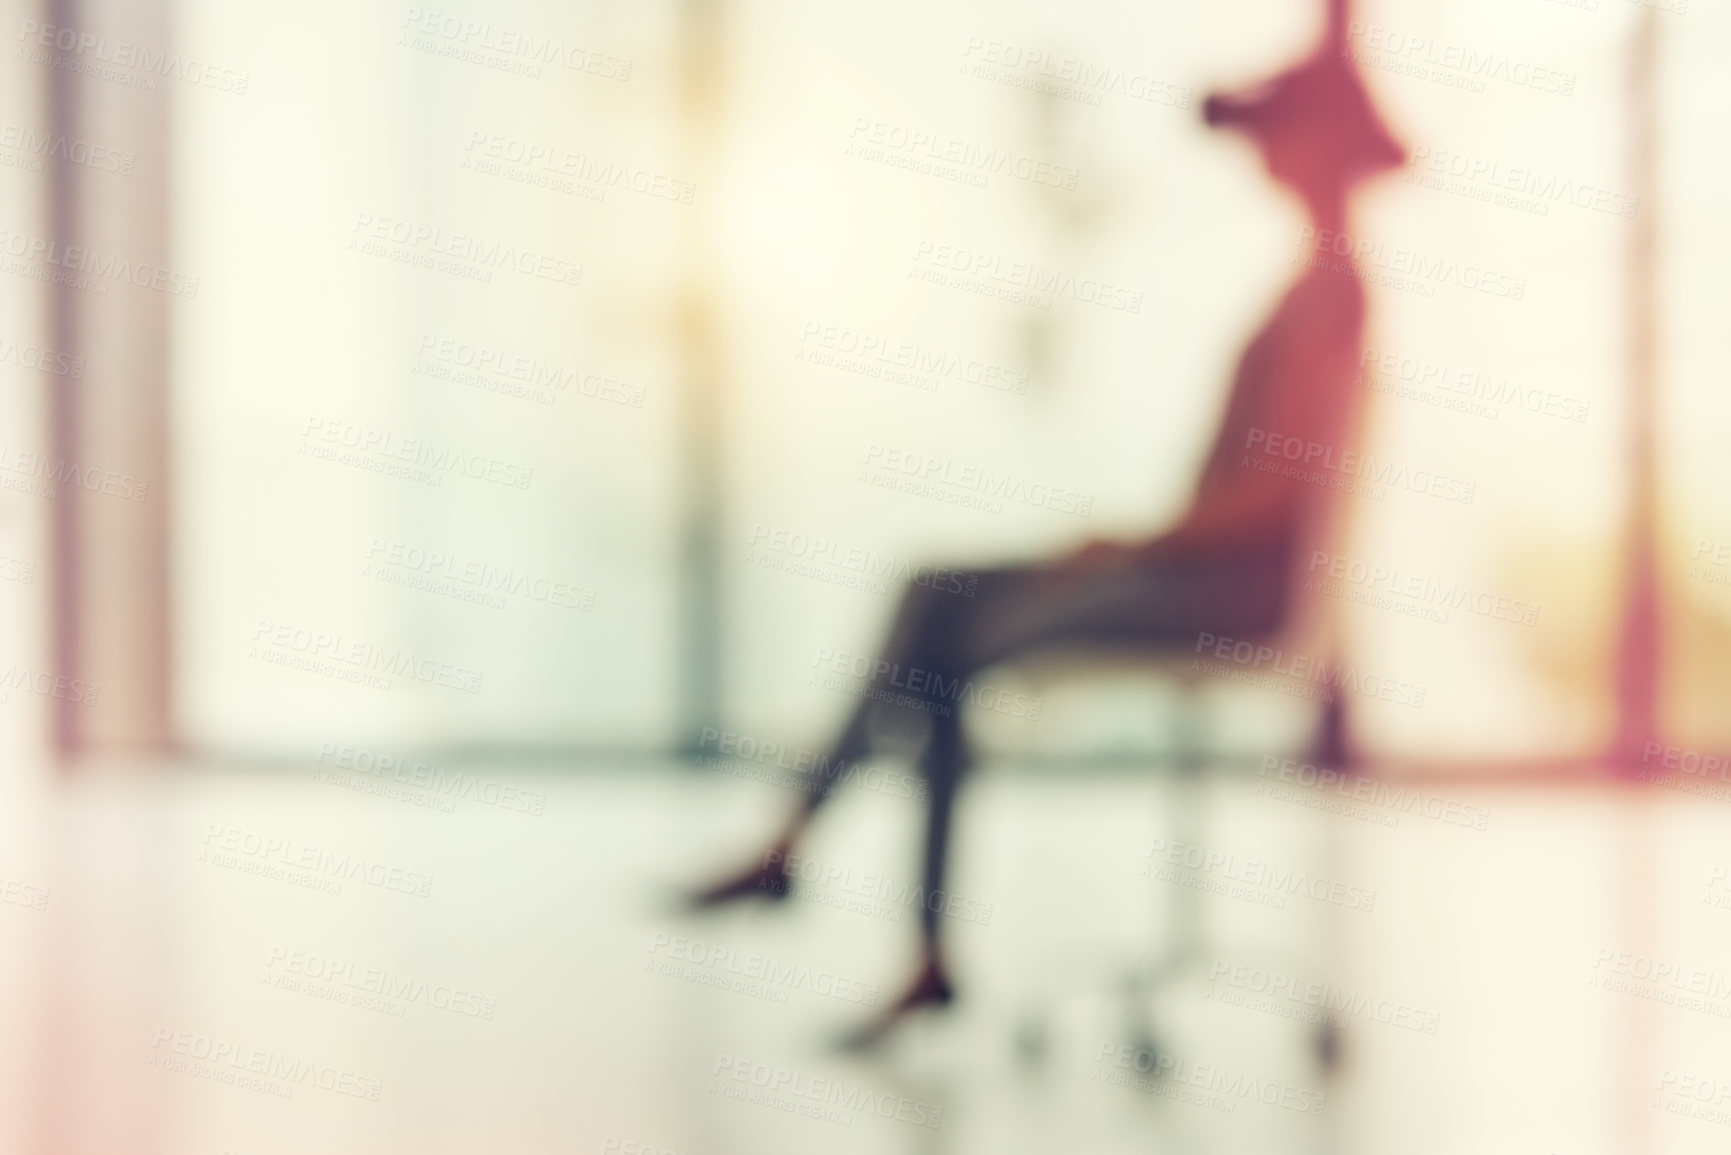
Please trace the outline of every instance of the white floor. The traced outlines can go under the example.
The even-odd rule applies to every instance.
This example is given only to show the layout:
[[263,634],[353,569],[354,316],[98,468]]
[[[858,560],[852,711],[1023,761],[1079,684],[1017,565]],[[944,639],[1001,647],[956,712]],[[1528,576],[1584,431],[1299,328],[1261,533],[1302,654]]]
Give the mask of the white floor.
[[[1053,780],[985,770],[964,794],[949,934],[963,999],[949,1015],[915,1023],[871,1059],[839,1054],[830,1043],[907,976],[916,917],[894,894],[915,879],[916,804],[858,790],[839,800],[807,846],[813,872],[833,875],[780,907],[692,917],[673,908],[677,888],[742,860],[794,797],[779,787],[665,767],[463,768],[478,778],[546,794],[539,817],[464,797],[448,812],[293,770],[188,769],[94,774],[69,787],[7,793],[0,888],[0,1147],[21,1152],[222,1155],[648,1152],[713,1155],[831,1152],[1391,1152],[1405,1155],[1724,1151],[1730,1135],[1731,997],[1731,890],[1714,868],[1731,865],[1731,804],[1663,790],[1423,788],[1490,813],[1483,830],[1372,805],[1386,825],[1256,793],[1257,779],[1216,780],[1186,834],[1177,794],[1150,774]],[[1155,840],[1199,846],[1216,858],[1201,876],[1226,893],[1200,896],[1200,961],[1151,993],[1126,990],[1168,951],[1186,888],[1147,872]],[[1348,1003],[1337,1075],[1321,1069],[1302,994],[1317,982]],[[1316,878],[1324,900],[1227,879],[1266,871]],[[337,894],[300,885],[318,870],[266,872],[302,856],[348,877]],[[1172,1067],[1156,1080],[1137,1072],[1140,1017]],[[1302,996],[1244,1006],[1276,974]],[[1721,1116],[1685,1117],[1692,1096]]]

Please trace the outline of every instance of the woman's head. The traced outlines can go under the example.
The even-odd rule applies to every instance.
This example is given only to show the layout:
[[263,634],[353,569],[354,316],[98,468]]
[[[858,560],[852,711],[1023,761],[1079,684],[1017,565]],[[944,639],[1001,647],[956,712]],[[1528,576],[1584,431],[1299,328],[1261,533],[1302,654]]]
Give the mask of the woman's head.
[[1321,44],[1306,62],[1246,92],[1211,95],[1204,104],[1204,118],[1210,126],[1232,128],[1244,134],[1258,147],[1271,178],[1297,192],[1317,218],[1329,219],[1340,214],[1348,190],[1361,179],[1405,163],[1405,151],[1385,127],[1373,107],[1350,56],[1346,35],[1344,0],[1330,0],[1328,25]]

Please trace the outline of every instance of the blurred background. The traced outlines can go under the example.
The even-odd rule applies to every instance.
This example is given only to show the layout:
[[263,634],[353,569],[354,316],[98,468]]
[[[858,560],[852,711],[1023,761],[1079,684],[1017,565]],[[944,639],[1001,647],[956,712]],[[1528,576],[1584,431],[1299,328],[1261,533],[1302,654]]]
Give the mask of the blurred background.
[[899,763],[849,789],[814,833],[809,882],[784,909],[689,917],[673,897],[765,836],[855,700],[823,672],[876,647],[908,577],[1040,559],[1099,538],[1145,539],[1183,512],[1244,345],[1316,250],[1302,212],[1242,140],[1202,125],[1202,100],[1273,76],[1310,52],[1324,17],[1319,0],[1163,4],[671,0],[255,7],[199,0],[3,0],[10,62],[0,81],[0,879],[0,1149],[23,1152],[1373,1151],[1555,1153],[1722,1150],[1731,1122],[1731,809],[1731,496],[1721,121],[1731,14],[1721,0],[1358,0],[1350,51],[1410,164],[1359,190],[1351,241],[1367,280],[1365,453],[1453,484],[1352,496],[1324,600],[1354,668],[1423,688],[1420,704],[1353,699],[1359,781],[1302,765],[1315,707],[1298,696],[1152,664],[1045,681],[1011,668],[989,679],[1040,708],[969,718],[982,758],[961,803],[951,935],[963,1000],[862,1058],[829,1044],[905,977],[920,805]]

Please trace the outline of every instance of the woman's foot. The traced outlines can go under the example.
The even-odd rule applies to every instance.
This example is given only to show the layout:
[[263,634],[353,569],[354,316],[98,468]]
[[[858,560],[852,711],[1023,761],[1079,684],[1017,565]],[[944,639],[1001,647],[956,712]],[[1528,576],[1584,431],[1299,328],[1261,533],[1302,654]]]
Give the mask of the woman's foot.
[[688,901],[694,909],[709,909],[739,900],[755,898],[771,901],[779,901],[786,898],[791,890],[791,880],[785,869],[785,851],[773,849],[764,855],[761,864],[752,866],[737,874],[723,879],[690,895]]
[[840,1042],[844,1050],[865,1050],[876,1046],[901,1022],[916,1010],[948,1006],[953,1001],[955,993],[942,964],[935,958],[929,958],[904,994],[872,1019],[848,1034]]

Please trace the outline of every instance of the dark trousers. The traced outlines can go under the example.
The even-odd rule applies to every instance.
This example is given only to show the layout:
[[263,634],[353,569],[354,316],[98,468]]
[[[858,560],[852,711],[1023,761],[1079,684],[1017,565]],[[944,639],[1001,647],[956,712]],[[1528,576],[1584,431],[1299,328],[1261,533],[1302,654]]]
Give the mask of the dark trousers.
[[1285,541],[1223,557],[1174,559],[1118,554],[1100,562],[998,569],[982,572],[971,595],[915,584],[906,589],[864,701],[851,716],[807,799],[814,811],[830,793],[843,768],[871,755],[874,720],[887,708],[919,720],[928,730],[918,762],[928,784],[929,813],[924,851],[922,930],[929,943],[936,936],[955,793],[968,761],[960,710],[980,690],[971,680],[983,669],[1037,652],[1071,648],[1166,652],[1195,645],[1201,632],[1243,639],[1266,635],[1284,622],[1291,581],[1291,549]]

